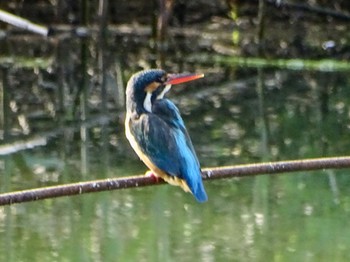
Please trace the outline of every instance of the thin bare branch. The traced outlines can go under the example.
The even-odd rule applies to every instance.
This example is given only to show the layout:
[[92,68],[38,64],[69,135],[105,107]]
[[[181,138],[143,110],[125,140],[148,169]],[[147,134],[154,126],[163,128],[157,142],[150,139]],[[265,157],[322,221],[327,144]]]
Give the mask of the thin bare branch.
[[7,12],[3,10],[0,10],[0,21],[2,21],[12,25],[29,31],[35,33],[45,36],[49,36],[49,29],[46,27],[33,23],[30,21]]
[[[66,196],[88,193],[130,188],[164,184],[164,180],[157,180],[153,177],[145,176],[135,176],[133,177],[113,178],[61,185],[47,187],[20,191],[0,194],[0,205],[9,205],[15,203],[19,203],[45,199]],[[242,165],[212,168],[205,168],[202,173],[204,180],[220,179],[227,178],[241,177],[268,174],[281,174],[289,172],[317,170],[333,169],[350,168],[350,157],[346,156],[342,157],[320,158],[313,159],[284,161]]]
[[348,13],[344,13],[340,12],[340,11],[322,7],[323,6],[315,5],[310,5],[306,3],[293,3],[292,1],[280,0],[266,0],[267,3],[272,4],[279,8],[287,8],[291,9],[304,11],[321,15],[332,17],[336,19],[343,20],[350,20],[350,16]]

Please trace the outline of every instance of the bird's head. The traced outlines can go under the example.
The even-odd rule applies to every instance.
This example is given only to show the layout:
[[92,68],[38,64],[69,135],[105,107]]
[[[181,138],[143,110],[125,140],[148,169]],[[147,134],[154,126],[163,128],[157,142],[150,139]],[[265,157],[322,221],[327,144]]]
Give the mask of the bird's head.
[[164,96],[170,89],[172,85],[180,84],[201,78],[205,75],[201,74],[167,74],[164,70],[158,69],[152,69],[148,70],[144,70],[134,74],[128,82],[126,91],[127,101],[127,110],[135,110],[139,113],[146,111],[148,112],[152,112],[152,103],[157,99],[162,99]]

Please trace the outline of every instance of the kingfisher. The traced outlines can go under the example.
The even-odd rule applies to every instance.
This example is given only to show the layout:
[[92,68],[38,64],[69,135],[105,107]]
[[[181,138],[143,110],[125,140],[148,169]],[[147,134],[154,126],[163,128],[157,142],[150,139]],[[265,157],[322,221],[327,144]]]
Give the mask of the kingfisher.
[[192,193],[198,202],[203,202],[207,201],[207,195],[203,184],[199,162],[190,138],[179,110],[171,100],[165,98],[165,94],[171,89],[172,85],[184,83],[204,77],[204,74],[169,74],[160,69],[151,69],[141,71],[136,73],[129,79],[126,90],[126,108],[125,131],[126,136],[132,147],[139,157],[150,170],[147,174],[152,174],[157,177],[161,178],[170,184],[180,186],[184,191]]

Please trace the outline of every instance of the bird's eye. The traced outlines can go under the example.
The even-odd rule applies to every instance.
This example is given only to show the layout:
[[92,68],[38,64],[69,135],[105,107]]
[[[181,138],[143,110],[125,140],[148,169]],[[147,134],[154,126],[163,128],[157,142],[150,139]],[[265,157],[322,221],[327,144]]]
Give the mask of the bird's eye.
[[164,74],[163,76],[159,78],[157,82],[162,83],[164,83],[166,81],[166,77]]

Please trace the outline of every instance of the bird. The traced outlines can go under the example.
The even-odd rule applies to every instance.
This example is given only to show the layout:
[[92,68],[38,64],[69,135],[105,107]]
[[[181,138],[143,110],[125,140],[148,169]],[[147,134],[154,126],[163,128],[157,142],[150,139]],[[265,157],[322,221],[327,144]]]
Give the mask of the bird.
[[170,74],[161,69],[147,69],[138,72],[132,75],[127,84],[126,91],[126,103],[125,134],[131,146],[139,157],[150,170],[146,174],[161,178],[172,185],[180,186],[184,191],[192,193],[195,198],[198,202],[205,202],[208,198],[202,180],[200,164],[189,135],[179,110],[174,103],[165,96],[172,86],[204,77],[204,74]]

